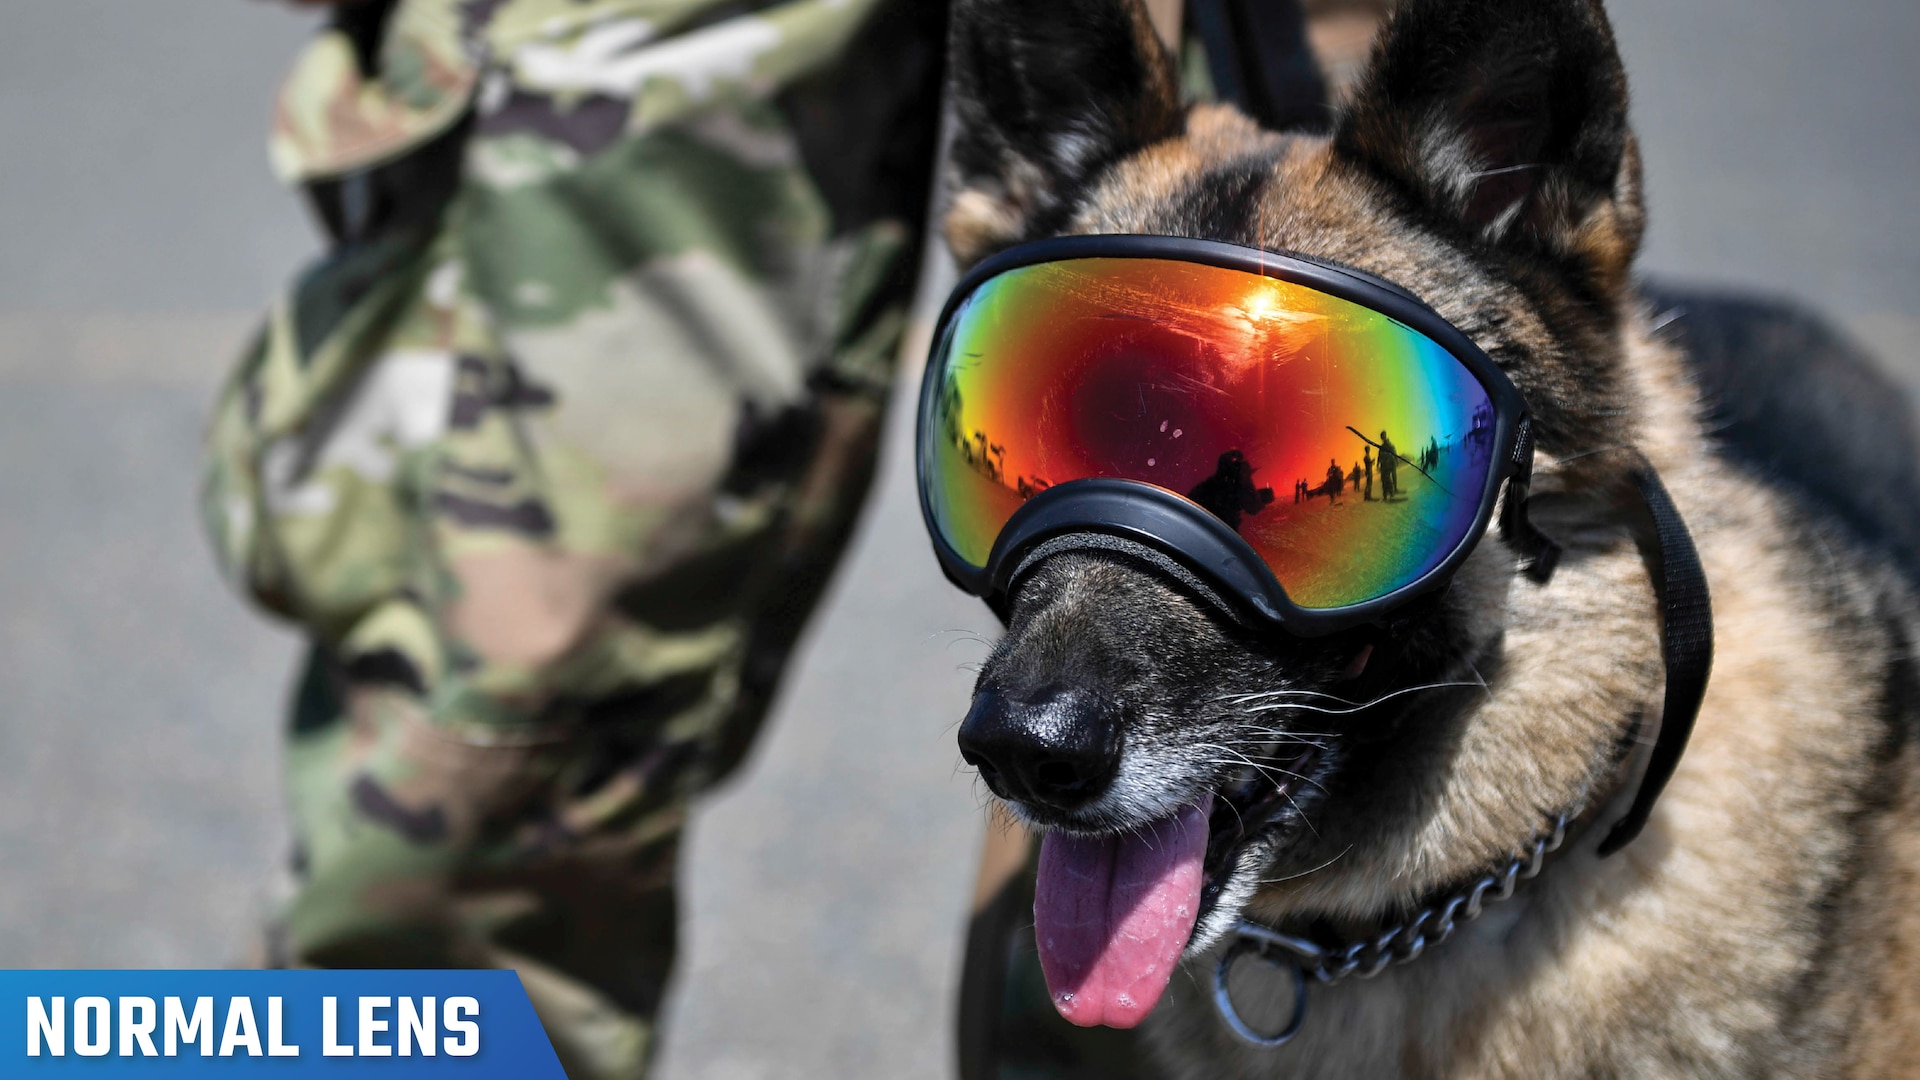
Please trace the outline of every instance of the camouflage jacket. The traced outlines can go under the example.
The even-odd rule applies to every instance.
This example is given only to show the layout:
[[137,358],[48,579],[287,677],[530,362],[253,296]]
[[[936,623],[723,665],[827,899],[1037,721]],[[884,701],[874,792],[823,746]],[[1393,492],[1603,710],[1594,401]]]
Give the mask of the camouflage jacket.
[[356,676],[408,687],[437,724],[483,737],[692,678],[716,716],[737,696],[767,579],[816,517],[837,530],[857,507],[863,479],[828,474],[871,463],[831,445],[848,426],[823,412],[823,396],[855,401],[876,419],[910,300],[937,120],[942,6],[905,0],[795,0],[759,5],[701,0],[399,0],[370,77],[341,33],[321,34],[296,67],[276,108],[272,160],[286,179],[314,186],[411,161],[433,145],[453,147],[445,205],[340,245],[288,289],[226,387],[210,428],[203,513],[226,573],[267,608],[301,623]]
[[331,178],[396,159],[454,126],[481,92],[485,115],[529,108],[529,98],[599,133],[654,131],[716,102],[763,99],[791,81],[834,60],[870,13],[875,0],[795,0],[757,10],[729,0],[404,0],[396,9],[381,39],[377,77],[363,74],[351,42],[337,32],[320,35],[297,62],[276,103],[271,152],[277,174],[288,183]]

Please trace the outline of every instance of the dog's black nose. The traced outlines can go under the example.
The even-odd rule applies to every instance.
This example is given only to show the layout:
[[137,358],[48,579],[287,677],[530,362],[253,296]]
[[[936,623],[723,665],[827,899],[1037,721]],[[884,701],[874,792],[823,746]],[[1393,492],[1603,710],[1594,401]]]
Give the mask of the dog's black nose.
[[978,692],[958,736],[963,758],[978,770],[991,789],[1002,798],[1042,804],[1061,810],[1073,810],[1098,797],[1110,784],[1121,758],[1119,711],[1109,703],[1081,690],[1047,687],[1029,701],[1015,699],[990,689]]

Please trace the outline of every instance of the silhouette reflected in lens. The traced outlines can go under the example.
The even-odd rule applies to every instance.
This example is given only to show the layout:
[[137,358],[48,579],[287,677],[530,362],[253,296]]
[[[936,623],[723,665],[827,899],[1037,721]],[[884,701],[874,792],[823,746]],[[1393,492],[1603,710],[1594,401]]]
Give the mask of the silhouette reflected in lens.
[[1220,454],[1215,472],[1187,492],[1187,497],[1239,532],[1243,514],[1256,514],[1276,500],[1272,487],[1256,487],[1253,478],[1255,469],[1240,449],[1233,449]]

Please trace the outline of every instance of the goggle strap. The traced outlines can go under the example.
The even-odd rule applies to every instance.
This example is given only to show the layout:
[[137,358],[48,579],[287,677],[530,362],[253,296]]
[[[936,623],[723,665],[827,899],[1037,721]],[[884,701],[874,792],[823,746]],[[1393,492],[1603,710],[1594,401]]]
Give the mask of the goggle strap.
[[1511,466],[1511,474],[1504,497],[1500,525],[1503,540],[1522,557],[1529,560],[1524,574],[1536,584],[1543,585],[1550,581],[1561,554],[1560,545],[1534,525],[1527,513],[1534,451],[1530,420],[1523,418],[1518,428]]
[[1612,855],[1634,839],[1642,830],[1684,752],[1708,684],[1713,657],[1713,625],[1708,585],[1699,554],[1679,513],[1652,464],[1636,450],[1620,450],[1635,459],[1629,474],[1638,498],[1620,499],[1632,534],[1653,581],[1661,619],[1662,648],[1666,683],[1660,730],[1631,805],[1597,848],[1601,857]]
[[1032,568],[1047,558],[1066,551],[1103,551],[1149,564],[1180,585],[1190,594],[1214,607],[1234,621],[1244,623],[1245,616],[1218,591],[1178,561],[1151,547],[1125,538],[1092,531],[1065,534],[1048,539],[1023,556],[1010,577],[1005,594],[1010,596],[1019,580]]

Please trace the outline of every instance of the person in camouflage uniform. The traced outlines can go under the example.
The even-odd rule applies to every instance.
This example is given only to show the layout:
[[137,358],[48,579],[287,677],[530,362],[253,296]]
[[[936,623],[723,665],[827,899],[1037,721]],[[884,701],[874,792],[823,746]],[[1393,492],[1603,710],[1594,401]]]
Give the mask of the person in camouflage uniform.
[[872,474],[878,426],[915,281],[937,128],[945,5],[917,0],[373,0],[345,7],[299,60],[277,106],[271,156],[281,177],[306,189],[336,242],[278,301],[221,394],[208,434],[203,515],[225,574],[267,610],[299,623],[313,642],[295,697],[287,760],[298,888],[271,935],[271,963],[308,966],[511,967],[519,972],[570,1076],[640,1077],[655,1043],[652,1023],[674,958],[676,862],[688,801],[733,769],[759,728],[790,650],[844,546]]

